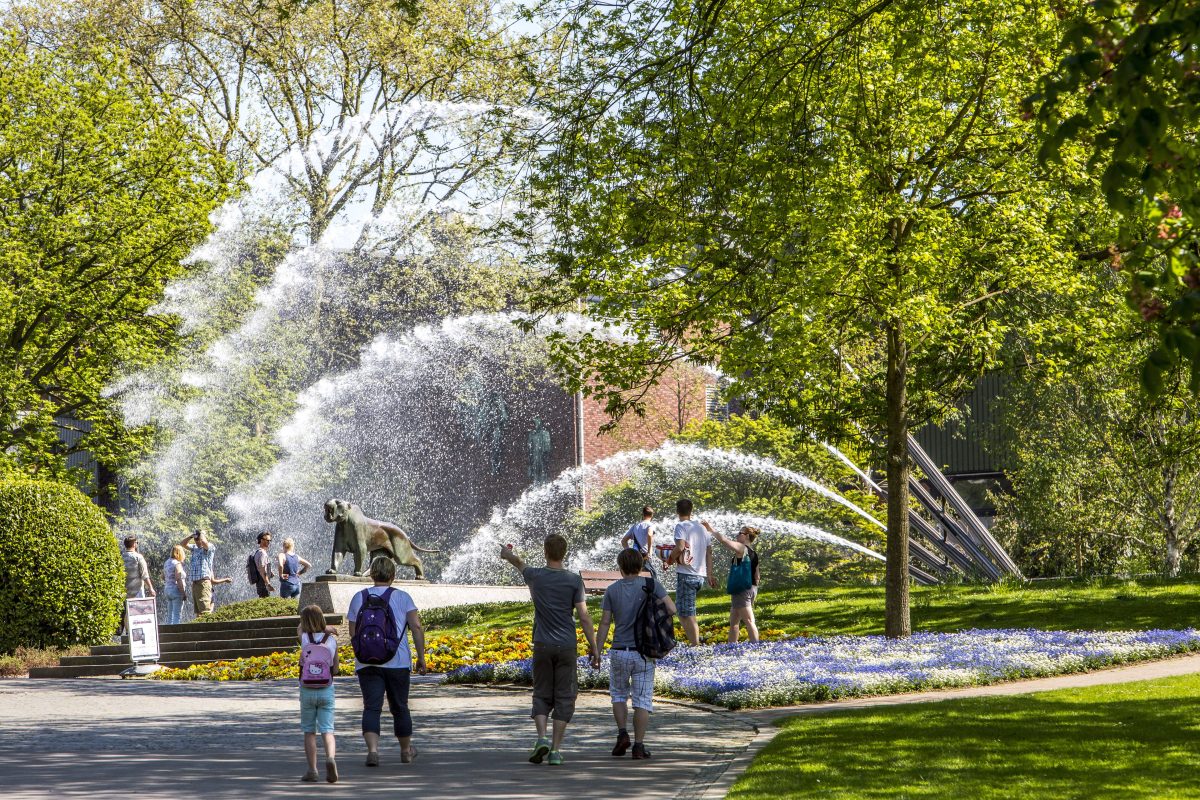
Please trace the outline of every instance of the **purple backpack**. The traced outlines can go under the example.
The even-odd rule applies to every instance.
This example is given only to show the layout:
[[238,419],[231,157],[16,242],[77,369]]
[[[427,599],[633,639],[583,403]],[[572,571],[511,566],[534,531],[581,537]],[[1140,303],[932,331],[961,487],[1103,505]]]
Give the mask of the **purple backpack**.
[[362,604],[355,621],[355,632],[352,638],[352,646],[356,659],[364,664],[373,665],[385,664],[395,656],[399,648],[403,635],[403,631],[399,631],[390,604],[390,597],[395,589],[390,587],[380,596],[372,595],[366,588],[362,592]]
[[310,634],[310,641],[303,644],[300,659],[300,683],[302,687],[321,688],[331,685],[333,674],[333,656],[325,645],[329,637],[327,632],[319,642],[313,640]]

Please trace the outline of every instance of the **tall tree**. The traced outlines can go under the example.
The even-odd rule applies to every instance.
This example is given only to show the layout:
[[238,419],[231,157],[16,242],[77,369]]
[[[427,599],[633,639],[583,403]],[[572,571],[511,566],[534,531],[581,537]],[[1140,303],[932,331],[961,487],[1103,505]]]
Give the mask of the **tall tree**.
[[1011,544],[1014,557],[1033,575],[1070,575],[1157,570],[1174,577],[1200,540],[1200,402],[1188,388],[1187,370],[1177,368],[1166,373],[1163,389],[1153,397],[1139,389],[1138,372],[1157,339],[1151,326],[1122,311],[1123,299],[1111,276],[1096,283],[1108,286],[1104,306],[1110,325],[1093,325],[1073,370],[1060,370],[1035,358],[1009,382],[1003,407],[1006,466],[1015,493],[999,499],[995,533]]
[[[388,233],[386,223],[365,229],[386,252],[394,252],[440,202],[482,203],[493,199],[494,179],[502,186],[529,125],[519,106],[530,91],[535,66],[529,40],[506,27],[492,4],[479,0],[457,0],[423,5],[386,0],[86,0],[68,6],[43,0],[23,0],[8,15],[32,39],[56,46],[97,38],[119,44],[156,92],[183,106],[212,148],[236,162],[244,179],[263,171],[274,174],[292,207],[289,218],[300,243],[317,243],[342,216],[377,217],[381,223],[403,221]],[[423,203],[427,208],[414,219],[404,219]]]
[[1019,102],[1030,90],[1030,66],[1049,56],[1057,39],[1057,19],[1048,4],[985,1],[941,4],[896,0],[848,3],[734,0],[696,4],[587,4],[571,8],[574,48],[564,51],[562,102],[550,111],[560,123],[534,184],[533,205],[552,227],[548,256],[554,269],[539,305],[548,312],[578,296],[589,297],[593,314],[625,323],[638,340],[633,345],[596,335],[555,341],[564,372],[585,390],[603,393],[613,414],[638,409],[642,395],[669,364],[683,357],[718,364],[732,379],[730,393],[781,418],[830,435],[845,434],[855,422],[881,443],[889,487],[886,633],[908,635],[908,432],[944,415],[983,370],[1002,362],[1004,341],[1015,325],[1041,331],[1042,294],[1076,290],[1075,253],[1089,242],[1088,223],[1066,202],[1071,191],[1090,191],[1079,165],[1071,164],[1052,182],[1038,166],[1032,125],[1019,117]]
[[[172,320],[151,313],[168,281],[185,271],[180,261],[209,231],[208,215],[227,195],[227,162],[195,138],[181,116],[148,93],[120,57],[102,48],[87,53],[36,50],[10,35],[0,41],[0,254],[6,267],[0,297],[0,464],[35,474],[59,474],[69,453],[82,448],[119,463],[130,454],[132,434],[120,425],[102,391],[119,368],[154,363],[177,342]],[[80,419],[91,432],[69,448],[58,443],[57,428]]]

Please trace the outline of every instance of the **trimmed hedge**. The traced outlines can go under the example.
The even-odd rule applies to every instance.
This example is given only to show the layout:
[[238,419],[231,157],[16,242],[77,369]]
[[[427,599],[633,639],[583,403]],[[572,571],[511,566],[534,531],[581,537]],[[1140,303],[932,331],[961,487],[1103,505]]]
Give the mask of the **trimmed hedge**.
[[281,598],[272,596],[233,603],[215,609],[212,613],[195,618],[188,624],[200,624],[247,620],[283,616],[296,616],[299,612],[298,600],[294,598]]
[[124,568],[118,544],[100,509],[75,487],[51,481],[15,480],[0,482],[0,653],[11,653],[21,646],[39,648],[100,643],[117,631],[124,599]]

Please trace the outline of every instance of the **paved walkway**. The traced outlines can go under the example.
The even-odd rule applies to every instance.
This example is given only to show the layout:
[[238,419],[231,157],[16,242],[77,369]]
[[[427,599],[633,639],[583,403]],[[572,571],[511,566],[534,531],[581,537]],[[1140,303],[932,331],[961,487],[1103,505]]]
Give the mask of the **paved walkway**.
[[[755,737],[754,726],[741,718],[680,704],[659,704],[648,741],[654,758],[647,762],[614,759],[609,753],[615,734],[608,697],[598,693],[583,693],[563,751],[567,762],[562,768],[528,764],[526,757],[534,739],[527,692],[438,686],[418,677],[411,696],[419,755],[414,764],[401,765],[395,739],[385,740],[379,769],[364,767],[365,747],[359,734],[360,697],[353,679],[338,679],[337,726],[341,780],[337,785],[298,783],[304,767],[296,690],[292,682],[236,683],[126,681],[97,679],[0,681],[0,795],[6,799],[87,796],[95,798],[225,798],[370,797],[547,799],[564,797],[609,798],[696,798]],[[385,732],[391,717],[384,711]]]
[[775,732],[774,721],[787,716],[968,697],[1006,695],[1133,681],[1200,672],[1200,654],[1090,673],[980,687],[852,700],[737,713],[708,710],[695,705],[660,703],[653,720],[650,763],[610,757],[613,728],[607,695],[583,693],[563,751],[568,762],[560,769],[524,761],[532,740],[527,691],[436,686],[431,678],[416,678],[411,698],[420,755],[414,764],[401,765],[394,739],[385,743],[379,770],[363,766],[365,750],[358,732],[359,696],[353,679],[338,679],[339,785],[297,783],[304,766],[298,728],[296,690],[290,682],[251,684],[92,680],[0,680],[0,793],[4,798],[97,797],[204,798],[287,797],[418,797],[422,800],[481,797],[505,799],[583,797],[593,800],[641,798],[671,800],[718,800]]

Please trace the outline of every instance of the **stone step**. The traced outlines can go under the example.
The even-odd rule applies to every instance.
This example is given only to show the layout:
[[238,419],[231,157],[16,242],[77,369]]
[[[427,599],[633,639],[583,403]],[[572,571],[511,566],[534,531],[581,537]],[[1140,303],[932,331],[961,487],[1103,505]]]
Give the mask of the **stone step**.
[[[175,625],[159,625],[160,638],[164,639],[179,634],[188,635],[200,630],[207,631],[244,631],[278,627],[289,627],[294,631],[299,624],[300,616],[282,616],[239,621],[205,622],[194,622]],[[325,615],[326,622],[331,625],[338,625],[344,622],[344,615],[335,613]]]
[[[165,656],[172,653],[196,651],[236,650],[246,648],[274,648],[274,652],[293,650],[299,648],[298,638],[291,632],[282,636],[206,640],[202,641],[182,641],[160,642],[160,652]],[[105,645],[91,648],[90,656],[82,656],[82,658],[95,657],[122,656],[129,658],[129,645]]]
[[[165,666],[173,666],[220,661],[229,661],[237,659],[269,655],[291,649],[268,646],[249,645],[222,649],[189,650],[164,653],[158,662]],[[119,664],[128,665],[132,663],[128,654],[75,656],[64,657],[60,659],[60,666],[67,667],[105,666]]]
[[[296,630],[299,623],[298,615],[232,622],[184,624],[160,627],[160,663],[165,666],[181,667],[218,661],[269,655],[298,649]],[[71,677],[98,676],[118,674],[130,665],[128,637],[122,637],[122,643],[94,646],[88,656],[62,657],[59,667],[48,667],[31,670],[30,677]],[[330,625],[345,626],[344,616],[340,614],[327,614],[326,619]]]
[[[133,664],[126,658],[109,660],[103,663],[76,664],[31,668],[29,678],[57,678],[100,677],[119,674]],[[199,664],[207,664],[219,660],[231,661],[241,657],[249,657],[257,655],[270,655],[270,652],[259,652],[255,650],[229,652],[225,654],[217,653],[215,659],[213,653],[205,652],[201,658],[180,660],[174,658],[158,662],[165,667],[182,668]]]
[[35,667],[30,669],[29,677],[33,679],[44,678],[48,679],[61,678],[98,677],[113,675],[118,675],[130,666],[129,662],[123,664],[103,665],[90,665],[70,667],[59,666],[45,667]]
[[[279,638],[285,636],[295,637],[300,617],[276,617],[267,619],[227,623],[203,623],[176,625],[164,625],[159,627],[160,642],[199,641],[256,637]],[[345,621],[342,614],[329,614],[324,616],[328,624],[335,626],[343,625]],[[128,636],[122,636],[121,643],[128,647]]]

